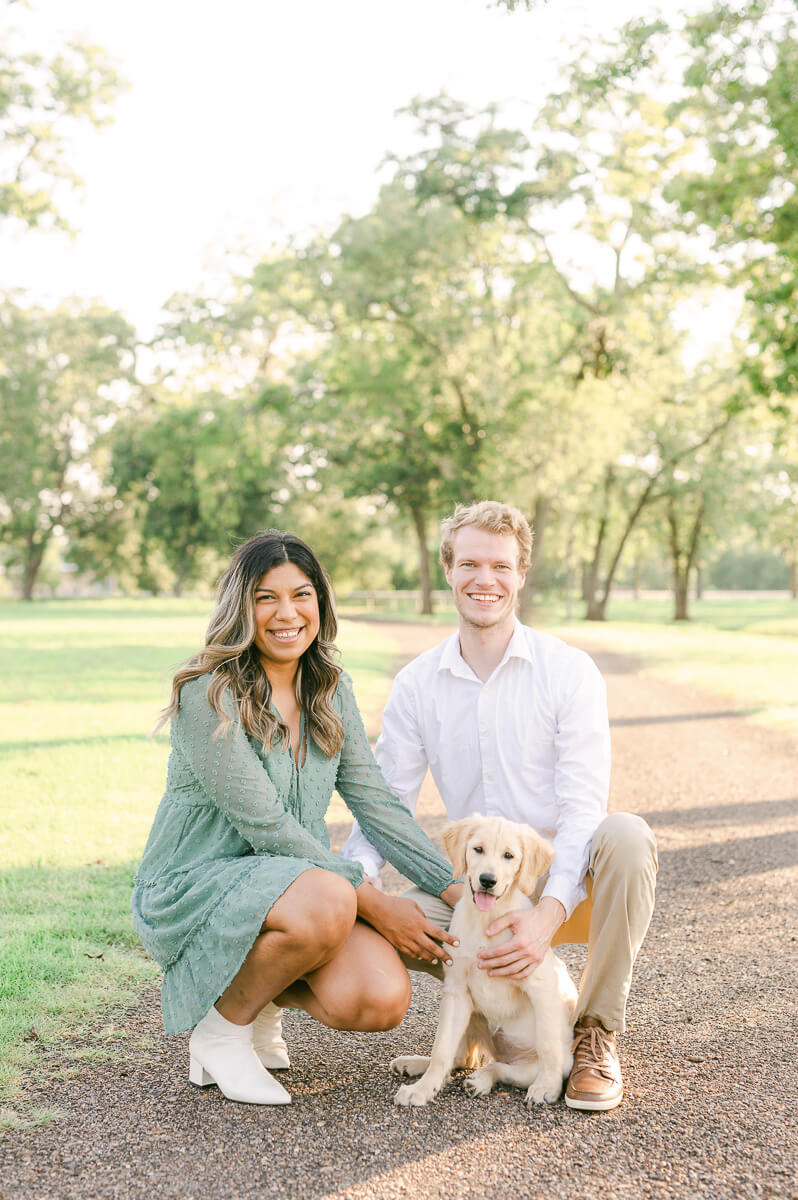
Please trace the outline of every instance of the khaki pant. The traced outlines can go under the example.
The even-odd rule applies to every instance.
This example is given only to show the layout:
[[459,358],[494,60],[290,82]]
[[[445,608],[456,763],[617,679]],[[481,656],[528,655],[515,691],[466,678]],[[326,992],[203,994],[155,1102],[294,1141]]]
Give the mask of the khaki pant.
[[[644,820],[634,814],[614,813],[604,819],[593,836],[586,884],[588,898],[580,903],[554,936],[552,944],[588,944],[587,960],[580,984],[577,1017],[590,1016],[597,1018],[609,1031],[624,1031],[625,1012],[635,960],[648,928],[653,910],[657,864],[657,852],[654,836]],[[412,887],[405,895],[417,902],[431,921],[448,931],[452,908],[439,898]],[[402,956],[407,968],[443,977],[442,967]],[[534,899],[538,898],[546,883],[545,876],[539,883]]]

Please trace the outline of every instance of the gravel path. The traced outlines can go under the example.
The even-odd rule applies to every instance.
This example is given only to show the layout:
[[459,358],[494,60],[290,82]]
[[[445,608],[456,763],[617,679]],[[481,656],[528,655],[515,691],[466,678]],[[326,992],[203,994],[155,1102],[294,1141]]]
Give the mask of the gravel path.
[[[657,911],[638,963],[621,1054],[626,1079],[626,1101],[609,1114],[578,1114],[559,1104],[527,1112],[518,1091],[503,1088],[482,1101],[467,1097],[458,1079],[426,1110],[403,1110],[391,1104],[396,1085],[386,1073],[390,1056],[430,1047],[436,1021],[437,985],[425,977],[414,981],[414,1002],[400,1029],[377,1035],[331,1033],[302,1014],[288,1013],[285,1023],[293,1066],[283,1077],[294,1097],[291,1107],[262,1109],[231,1105],[214,1089],[198,1091],[187,1085],[186,1036],[161,1039],[157,992],[151,989],[125,1018],[127,1056],[85,1067],[68,1079],[54,1079],[32,1099],[65,1110],[65,1119],[0,1141],[0,1197],[16,1200],[107,1200],[151,1197],[199,1200],[258,1197],[381,1200],[399,1197],[477,1200],[546,1196],[556,1200],[668,1197],[738,1200],[742,1197],[796,1198],[798,1123],[796,1119],[796,885],[798,857],[798,740],[752,724],[722,700],[637,675],[634,661],[599,652],[595,656],[609,684],[615,760],[611,807],[639,812],[652,824],[660,845]],[[409,653],[442,638],[446,630],[395,626],[396,651]],[[426,786],[419,813],[433,835],[443,824],[438,800]],[[569,947],[565,956],[578,974],[584,951]]]

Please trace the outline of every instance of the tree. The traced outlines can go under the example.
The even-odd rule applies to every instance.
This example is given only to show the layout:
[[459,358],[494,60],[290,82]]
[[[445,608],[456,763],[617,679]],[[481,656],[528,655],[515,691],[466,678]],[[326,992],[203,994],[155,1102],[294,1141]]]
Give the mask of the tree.
[[[589,482],[595,530],[587,578],[587,617],[603,620],[613,579],[630,532],[655,493],[656,480],[643,468],[641,479],[630,464],[648,464],[658,422],[668,419],[667,390],[659,395],[651,385],[650,370],[661,373],[657,359],[677,360],[679,352],[669,314],[684,297],[712,277],[700,266],[701,250],[684,229],[678,208],[666,195],[691,148],[684,139],[671,139],[666,102],[649,96],[639,84],[601,75],[601,62],[613,49],[604,47],[583,54],[569,66],[563,90],[549,97],[530,136],[499,126],[495,110],[480,114],[444,95],[411,106],[427,144],[398,163],[399,175],[421,206],[447,201],[478,229],[500,218],[526,247],[526,259],[554,300],[560,327],[558,343],[546,356],[546,383],[527,361],[528,392],[547,393],[550,403],[543,421],[542,464],[530,454],[527,511],[547,518],[559,508],[558,501],[576,475],[575,494],[583,500]],[[628,43],[637,46],[639,71],[649,62],[647,46],[655,25],[638,23],[623,30]],[[608,546],[621,501],[628,507],[613,548]],[[538,429],[539,406],[531,402],[526,428]],[[593,419],[597,409],[606,418],[601,424]]]
[[[665,536],[670,558],[675,621],[689,620],[689,585],[705,546],[713,535],[727,525],[734,525],[745,508],[745,494],[750,484],[750,459],[746,455],[740,419],[728,419],[725,410],[726,393],[735,386],[735,371],[728,372],[726,376],[706,370],[697,377],[697,396],[691,412],[677,413],[659,433],[659,456],[666,465],[658,489],[657,511],[664,517]],[[686,438],[695,447],[682,454]],[[713,433],[706,439],[701,435],[708,426]]]
[[58,185],[72,187],[80,182],[67,163],[68,142],[75,128],[86,123],[97,126],[108,123],[121,83],[106,53],[96,46],[75,40],[49,58],[25,48],[25,36],[10,26],[11,9],[20,7],[11,0],[0,0],[6,21],[4,43],[0,50],[0,217],[18,220],[29,226],[67,228],[58,200]]
[[798,431],[794,423],[785,422],[772,414],[768,414],[770,419],[759,419],[756,438],[752,437],[749,452],[762,465],[751,484],[754,491],[753,518],[761,544],[770,546],[783,556],[789,567],[791,596],[798,600]]
[[68,530],[94,498],[99,485],[93,461],[94,447],[128,397],[124,382],[132,377],[134,333],[120,315],[94,303],[71,301],[54,310],[26,309],[6,304],[0,313],[0,540],[5,545],[8,564],[21,570],[21,596],[30,601],[46,547],[53,536]]
[[697,227],[710,230],[728,266],[730,280],[742,284],[749,302],[752,321],[752,347],[745,371],[759,392],[779,406],[798,391],[798,329],[794,318],[798,299],[798,192],[795,182],[798,171],[798,15],[795,5],[776,0],[749,0],[744,4],[719,3],[688,21],[685,32],[691,61],[685,72],[683,94],[670,110],[690,135],[706,146],[696,165],[672,182],[671,193]]
[[[512,298],[505,272],[510,259],[498,229],[476,232],[452,205],[442,204],[420,211],[402,184],[386,185],[372,211],[362,218],[344,220],[330,239],[322,239],[298,256],[304,279],[293,302],[310,327],[304,382],[299,389],[298,427],[307,443],[309,464],[321,483],[333,476],[348,497],[375,497],[396,507],[413,530],[417,544],[423,611],[431,612],[430,522],[460,500],[479,492],[498,428],[508,428],[516,398],[506,374],[516,359],[507,350],[507,337],[519,337],[511,319]],[[274,264],[266,263],[254,273],[253,286],[272,292],[275,286]]]
[[126,537],[125,523],[113,521],[120,508],[132,513],[137,535],[138,584],[155,591],[157,579],[150,567],[150,560],[162,561],[170,570],[175,595],[217,567],[233,543],[277,522],[291,493],[291,460],[284,453],[289,434],[290,393],[285,388],[264,393],[250,404],[239,398],[208,394],[185,400],[168,395],[130,412],[116,424],[109,439],[111,459],[105,492],[93,515],[93,527],[105,528],[113,546],[113,536]]

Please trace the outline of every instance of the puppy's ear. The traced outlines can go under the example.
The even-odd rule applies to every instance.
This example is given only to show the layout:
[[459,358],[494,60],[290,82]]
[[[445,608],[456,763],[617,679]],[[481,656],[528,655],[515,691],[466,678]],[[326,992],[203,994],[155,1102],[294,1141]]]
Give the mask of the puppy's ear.
[[458,878],[464,874],[466,869],[465,856],[467,843],[478,823],[474,817],[470,816],[448,824],[443,831],[442,838],[446,852],[452,864],[454,876]]
[[530,896],[534,893],[538,880],[548,869],[553,861],[554,853],[552,844],[529,827],[522,835],[523,857],[521,868],[519,872],[519,884],[524,894]]

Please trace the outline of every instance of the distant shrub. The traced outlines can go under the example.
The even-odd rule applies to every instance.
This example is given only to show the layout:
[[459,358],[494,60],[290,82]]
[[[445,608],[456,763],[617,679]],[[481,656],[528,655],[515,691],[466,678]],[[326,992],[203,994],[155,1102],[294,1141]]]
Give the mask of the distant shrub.
[[721,589],[744,590],[773,590],[789,588],[789,567],[783,558],[773,553],[752,551],[738,552],[727,550],[710,567],[708,573],[709,585]]

